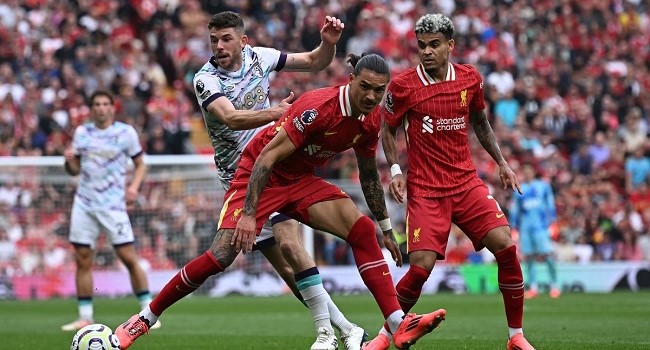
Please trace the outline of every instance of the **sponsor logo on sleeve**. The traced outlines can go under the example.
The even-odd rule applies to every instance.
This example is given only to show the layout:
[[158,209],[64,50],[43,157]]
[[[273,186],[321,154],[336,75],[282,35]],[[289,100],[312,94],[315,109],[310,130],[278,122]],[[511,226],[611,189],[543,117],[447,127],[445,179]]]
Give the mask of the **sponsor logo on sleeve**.
[[203,82],[200,79],[196,81],[196,86],[195,84],[196,91],[200,94],[202,94],[204,92],[205,86]]
[[304,132],[304,128],[303,124],[300,123],[299,117],[295,117],[293,120],[293,123],[295,127],[298,131],[302,133]]
[[301,122],[305,125],[308,125],[312,123],[316,118],[318,114],[317,110],[313,109],[309,109],[311,110],[307,110],[303,111],[300,117]]
[[200,98],[204,100],[208,98],[211,94],[211,91],[210,90],[206,90],[204,91],[200,94]]

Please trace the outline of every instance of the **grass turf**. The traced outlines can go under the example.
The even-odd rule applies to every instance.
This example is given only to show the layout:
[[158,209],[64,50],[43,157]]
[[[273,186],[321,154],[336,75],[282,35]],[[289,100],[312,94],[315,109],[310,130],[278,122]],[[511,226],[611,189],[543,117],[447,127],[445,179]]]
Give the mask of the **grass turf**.
[[[219,298],[193,297],[182,301],[172,307],[162,318],[163,327],[138,340],[131,348],[135,350],[196,349],[308,349],[315,338],[315,333],[309,312],[291,296],[266,298],[236,297]],[[619,349],[650,349],[650,292],[622,292],[609,294],[566,294],[556,300],[543,296],[526,302],[524,323],[527,338],[538,349],[582,350]],[[461,295],[440,294],[421,298],[414,311],[422,312],[444,307],[448,312],[447,319],[439,329],[421,339],[411,350],[426,349],[505,349],[507,329],[500,295]],[[74,334],[59,331],[60,324],[70,322],[76,315],[76,304],[74,300],[22,301],[0,301],[0,349],[67,349]],[[351,321],[363,326],[371,336],[375,335],[382,322],[380,312],[370,295],[333,297],[335,301]],[[95,303],[96,322],[103,323],[113,328],[134,313],[137,305],[135,298],[109,300],[99,298]]]

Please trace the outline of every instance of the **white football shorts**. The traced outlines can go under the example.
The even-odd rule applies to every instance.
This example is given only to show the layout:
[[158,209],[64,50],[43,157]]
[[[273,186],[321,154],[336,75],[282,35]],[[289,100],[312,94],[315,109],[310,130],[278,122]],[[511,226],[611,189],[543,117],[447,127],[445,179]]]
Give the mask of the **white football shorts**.
[[72,244],[85,245],[89,246],[94,249],[100,232],[104,232],[113,246],[117,246],[134,242],[134,235],[128,215],[126,211],[102,209],[98,210],[87,210],[73,205],[70,226],[69,240]]

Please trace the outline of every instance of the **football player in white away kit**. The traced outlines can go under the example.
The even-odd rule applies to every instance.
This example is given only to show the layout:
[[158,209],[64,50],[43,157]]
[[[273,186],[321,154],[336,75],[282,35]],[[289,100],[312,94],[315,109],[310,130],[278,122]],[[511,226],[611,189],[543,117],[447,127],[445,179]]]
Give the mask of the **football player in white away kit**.
[[[214,150],[218,175],[224,188],[229,188],[242,152],[255,134],[281,117],[288,108],[293,93],[276,107],[271,107],[268,96],[270,73],[284,69],[291,71],[319,71],[330,65],[335,53],[335,45],[340,37],[344,24],[336,18],[327,16],[321,32],[322,43],[312,52],[287,54],[271,48],[251,47],[245,34],[243,20],[237,13],[223,12],[212,17],[208,24],[211,45],[214,55],[194,76],[195,93],[201,108]],[[353,349],[358,350],[366,335],[363,329],[349,322],[338,309],[324,288],[316,265],[301,245],[298,223],[281,214],[274,214],[257,240],[256,248],[261,251],[296,295],[309,307],[316,325],[318,336],[311,350],[333,350],[339,347],[332,325],[338,329],[347,350]],[[165,302],[167,293],[163,290],[138,316],[149,324],[156,321],[162,312],[175,301]],[[123,335],[142,325],[136,316],[115,330],[123,347],[128,347],[137,336]]]
[[[92,122],[78,126],[75,131],[71,146],[65,152],[65,169],[71,175],[81,175],[78,184],[71,214],[69,240],[75,248],[76,272],[76,286],[78,302],[79,319],[61,327],[65,331],[75,331],[83,327],[94,323],[92,298],[93,294],[92,265],[95,245],[101,231],[107,234],[116,254],[128,269],[134,293],[138,298],[142,308],[146,307],[152,299],[148,287],[148,283],[145,273],[140,266],[134,245],[134,236],[126,209],[126,204],[135,201],[146,171],[138,135],[132,126],[114,120],[113,96],[104,91],[96,91],[91,97],[90,102]],[[132,158],[135,165],[134,177],[129,187],[125,189],[127,158]],[[152,328],[161,327],[159,323]]]

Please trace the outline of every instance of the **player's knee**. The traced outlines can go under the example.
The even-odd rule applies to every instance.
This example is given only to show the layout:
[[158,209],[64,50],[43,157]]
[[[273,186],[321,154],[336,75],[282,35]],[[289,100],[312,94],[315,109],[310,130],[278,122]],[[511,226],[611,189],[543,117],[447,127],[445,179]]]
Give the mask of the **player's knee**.
[[121,259],[127,270],[132,271],[140,267],[137,257],[130,257],[131,256]]
[[493,253],[501,251],[510,247],[514,245],[513,241],[510,234],[510,230],[508,226],[503,226],[492,229],[488,232],[483,241],[484,245]]
[[299,241],[295,240],[283,240],[279,242],[277,242],[279,248],[281,252],[284,257],[290,257],[296,252],[302,249],[302,248]]
[[87,253],[83,253],[77,252],[75,255],[75,261],[78,269],[83,270],[92,268],[93,261],[93,257],[91,253],[85,254]]
[[415,266],[427,272],[427,278],[433,269],[437,261],[437,254],[433,251],[421,250],[417,250],[419,251],[414,251],[409,254],[409,262],[411,267]]
[[79,260],[81,259],[77,258],[76,261],[77,270],[80,272],[84,272],[89,271],[92,269],[93,263],[92,259],[85,259]]
[[352,227],[352,228],[348,235],[347,241],[352,247],[368,238],[370,234],[374,240],[376,233],[376,228],[374,223],[369,217],[364,215],[357,220]]

